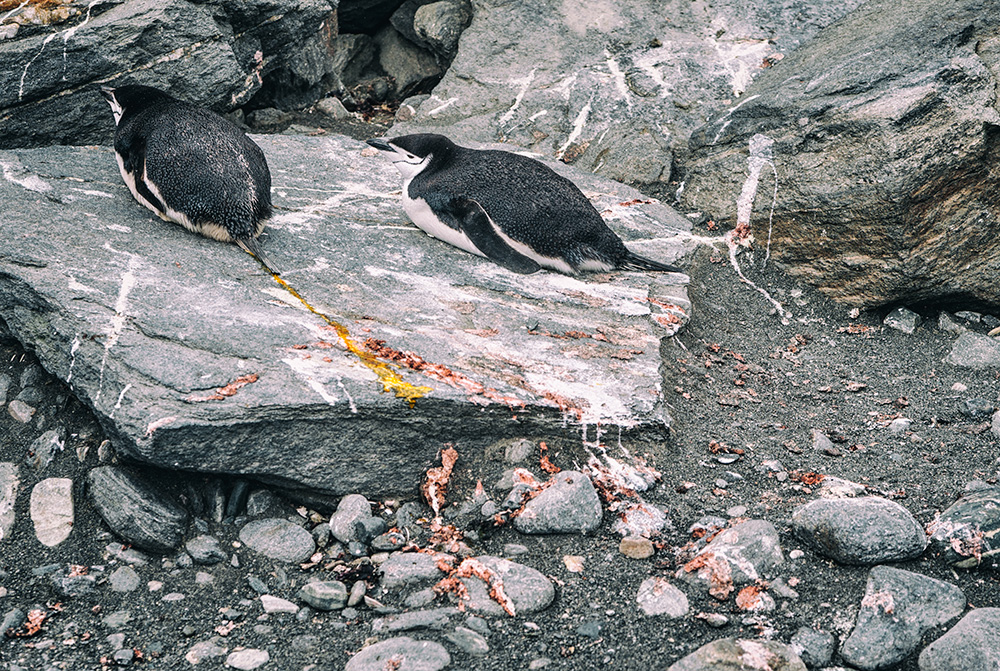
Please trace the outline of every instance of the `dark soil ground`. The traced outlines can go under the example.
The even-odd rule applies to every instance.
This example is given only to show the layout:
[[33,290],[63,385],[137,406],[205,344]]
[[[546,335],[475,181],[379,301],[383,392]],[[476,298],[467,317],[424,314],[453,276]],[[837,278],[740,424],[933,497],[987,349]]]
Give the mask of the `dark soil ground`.
[[[857,317],[773,268],[749,273],[789,309],[793,317],[785,324],[761,295],[738,280],[723,253],[702,248],[689,262],[694,317],[677,338],[663,344],[665,391],[675,423],[668,445],[628,436],[623,443],[635,454],[648,454],[663,478],[644,498],[666,508],[672,526],[657,540],[663,545],[651,559],[633,561],[620,553],[610,514],[594,536],[525,537],[506,527],[484,534],[476,552],[501,555],[505,543],[520,543],[530,551],[516,559],[557,580],[557,601],[541,614],[490,620],[490,655],[479,659],[461,652],[437,631],[408,632],[409,636],[441,641],[451,653],[453,669],[525,670],[533,660],[548,658],[547,669],[663,669],[708,641],[725,637],[770,637],[785,642],[801,626],[814,626],[847,637],[858,611],[869,568],[840,566],[807,550],[802,558],[786,561],[780,576],[794,584],[798,598],[777,598],[778,609],[754,617],[679,582],[691,601],[691,614],[679,620],[643,616],[634,599],[641,580],[651,575],[672,576],[680,560],[675,550],[689,541],[688,526],[706,514],[768,519],[778,528],[786,554],[802,545],[788,532],[792,509],[816,496],[801,474],[822,473],[854,481],[905,506],[924,524],[952,503],[972,480],[996,481],[1000,446],[984,421],[967,419],[958,408],[966,397],[998,402],[997,371],[970,371],[942,363],[956,336],[939,329],[933,310],[912,336],[881,326],[882,313],[866,312]],[[193,644],[218,635],[222,608],[234,608],[246,614],[219,642],[231,651],[241,646],[268,649],[267,671],[337,670],[373,636],[371,623],[379,615],[362,607],[356,619],[346,621],[337,613],[315,613],[303,622],[287,615],[262,618],[260,604],[246,577],[263,578],[274,595],[292,599],[309,574],[334,575],[329,569],[282,566],[235,545],[238,527],[209,522],[209,530],[239,557],[239,566],[178,568],[170,558],[135,567],[143,583],[137,591],[121,594],[100,583],[94,595],[63,600],[34,569],[56,563],[117,568],[104,549],[115,541],[85,495],[85,473],[96,464],[102,435],[92,416],[59,382],[49,379],[36,406],[46,419],[24,426],[0,412],[0,460],[20,463],[22,485],[13,537],[0,541],[0,616],[13,608],[43,607],[50,615],[36,636],[0,639],[0,664],[34,670],[106,668],[101,658],[112,652],[103,618],[114,611],[129,610],[133,619],[119,630],[143,658],[138,668],[186,669],[184,656]],[[74,478],[77,523],[68,541],[47,549],[36,541],[28,513],[28,492],[41,478],[54,476]],[[956,573],[929,553],[900,567],[960,585],[974,607],[1000,606],[1000,585],[991,571]],[[491,485],[505,466],[490,454],[460,460],[450,501],[469,496],[476,478]],[[44,428],[65,427],[67,447],[44,472],[27,464],[27,447]],[[17,380],[34,356],[9,339],[0,343],[0,370]],[[586,459],[583,445],[565,438],[551,441],[550,459],[568,469]],[[835,454],[814,451],[810,435],[815,428],[834,438]],[[908,435],[892,436],[884,424],[898,415],[914,420]],[[716,630],[693,615],[704,611],[727,614],[730,624]],[[790,476],[782,482],[760,468],[766,460],[779,460]],[[714,453],[727,448],[742,450],[740,461],[723,467]],[[584,571],[571,574],[562,560],[567,554],[583,557]],[[205,476],[178,474],[162,477],[165,483],[205,482]],[[211,586],[196,586],[193,576],[201,569],[215,576]],[[721,489],[716,482],[728,470],[743,477]],[[225,657],[200,663],[199,668],[222,668]],[[178,603],[161,601],[169,591],[186,594]],[[147,591],[150,579],[165,583],[161,591]],[[916,654],[900,668],[915,671]],[[929,632],[925,644],[943,632]]]

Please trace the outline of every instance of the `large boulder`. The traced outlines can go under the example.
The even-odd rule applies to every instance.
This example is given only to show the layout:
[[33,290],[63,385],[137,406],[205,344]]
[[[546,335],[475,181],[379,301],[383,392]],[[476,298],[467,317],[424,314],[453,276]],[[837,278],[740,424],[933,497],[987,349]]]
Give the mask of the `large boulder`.
[[692,154],[686,170],[683,204],[728,224],[749,224],[759,242],[768,236],[771,256],[831,297],[856,306],[936,302],[1000,305],[996,285],[1000,251],[1000,126],[997,92],[1000,81],[1000,0],[891,0],[866,3],[756,79],[741,97],[691,137]]
[[[0,218],[0,321],[92,409],[120,453],[169,468],[241,474],[333,494],[361,493],[370,497],[414,492],[444,441],[468,456],[502,437],[579,436],[581,423],[641,429],[662,440],[670,422],[661,393],[660,342],[677,329],[690,307],[679,274],[623,272],[574,278],[546,271],[524,277],[429,237],[408,223],[399,202],[400,178],[393,167],[365,144],[342,137],[257,136],[271,167],[276,212],[263,244],[287,284],[317,311],[312,312],[236,247],[201,237],[158,219],[134,201],[121,180],[111,148],[89,147],[0,151],[0,202],[18,203]],[[689,226],[683,217],[619,184],[558,165],[589,193],[610,224],[638,253],[670,263],[683,251],[675,233]]]
[[674,152],[685,149],[690,132],[704,122],[713,105],[739,96],[764,65],[861,2],[812,3],[784,0],[754,0],[709,4],[675,0],[637,0],[621,3],[604,0],[549,0],[515,3],[504,0],[473,0],[473,20],[461,37],[457,55],[443,79],[408,122],[396,125],[393,132],[437,131],[461,141],[502,141],[517,144],[621,181],[661,185],[670,179]]
[[188,101],[224,112],[244,104],[260,92],[260,103],[318,100],[326,92],[323,81],[332,65],[332,46],[336,33],[336,0],[248,0],[244,2],[169,0],[114,0],[101,3],[76,2],[59,6],[60,12],[44,12],[27,2],[5,14],[5,25],[18,27],[5,32],[0,47],[0,147],[8,148],[55,144],[94,144],[108,141],[114,129],[107,105],[97,90],[99,86],[138,83],[159,86]]

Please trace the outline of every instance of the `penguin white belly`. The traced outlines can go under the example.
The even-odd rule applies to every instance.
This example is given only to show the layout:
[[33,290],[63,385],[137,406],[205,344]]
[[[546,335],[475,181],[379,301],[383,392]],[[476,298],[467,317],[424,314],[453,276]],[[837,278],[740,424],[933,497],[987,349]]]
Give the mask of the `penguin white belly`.
[[471,241],[463,231],[452,228],[438,218],[423,198],[411,199],[408,194],[409,181],[403,186],[403,207],[405,211],[415,225],[429,235],[442,241],[479,256],[485,256]]

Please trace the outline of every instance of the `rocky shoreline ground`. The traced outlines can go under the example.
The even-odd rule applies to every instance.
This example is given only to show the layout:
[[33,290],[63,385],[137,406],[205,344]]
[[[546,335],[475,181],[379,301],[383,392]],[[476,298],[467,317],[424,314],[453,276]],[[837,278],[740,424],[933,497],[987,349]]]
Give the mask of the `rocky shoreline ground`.
[[[7,669],[159,668],[374,669],[405,659],[398,668],[715,668],[724,659],[784,660],[785,668],[945,669],[957,659],[988,660],[995,649],[997,599],[989,531],[998,490],[995,369],[946,364],[961,336],[987,330],[989,316],[941,316],[930,310],[911,335],[882,324],[883,314],[856,317],[773,271],[758,277],[792,312],[786,323],[707,250],[692,263],[692,288],[707,306],[662,354],[666,367],[677,367],[670,403],[678,422],[669,445],[625,438],[620,447],[647,458],[660,479],[644,492],[617,495],[588,453],[602,454],[591,441],[501,442],[479,455],[459,452],[437,524],[425,497],[391,500],[345,497],[335,509],[296,504],[251,481],[145,470],[116,462],[92,417],[15,342],[4,345],[3,478],[0,489],[5,534],[0,603],[6,635],[0,652]],[[128,525],[109,531],[106,499],[136,506],[125,515],[147,534],[173,520],[184,545],[164,555],[130,546]],[[44,521],[43,483],[69,478],[51,497],[71,495],[73,506]],[[629,463],[613,435],[601,441],[625,472]],[[166,500],[177,506],[176,515],[143,517]],[[646,524],[643,534],[630,532],[625,523]]]

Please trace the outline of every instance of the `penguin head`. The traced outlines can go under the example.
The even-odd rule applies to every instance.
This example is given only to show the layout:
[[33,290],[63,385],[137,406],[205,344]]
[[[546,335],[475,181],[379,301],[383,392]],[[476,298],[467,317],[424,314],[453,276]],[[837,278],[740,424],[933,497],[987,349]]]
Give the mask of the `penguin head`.
[[387,153],[387,157],[405,179],[411,178],[425,169],[433,160],[442,161],[455,149],[456,145],[445,136],[436,134],[412,134],[391,139],[387,141],[379,138],[367,140],[367,144]]
[[115,88],[101,87],[101,93],[110,105],[117,126],[125,113],[133,114],[144,109],[176,100],[168,94],[156,88],[142,85],[126,85]]

